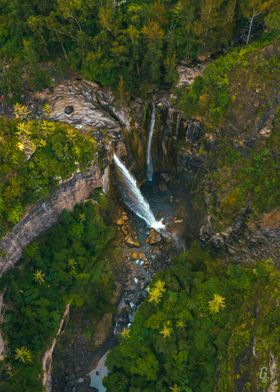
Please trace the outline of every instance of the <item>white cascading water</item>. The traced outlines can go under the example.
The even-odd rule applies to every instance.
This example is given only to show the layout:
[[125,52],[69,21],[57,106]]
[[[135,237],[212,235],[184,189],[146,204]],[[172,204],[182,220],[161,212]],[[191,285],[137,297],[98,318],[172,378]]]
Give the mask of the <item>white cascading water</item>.
[[114,153],[114,161],[122,176],[125,183],[125,187],[121,190],[123,191],[122,195],[126,204],[135,214],[146,222],[148,226],[158,230],[164,229],[165,227],[161,220],[157,221],[147,201],[146,201],[137,185],[136,180],[129,172],[125,166]]
[[150,127],[148,136],[147,153],[147,158],[146,162],[147,166],[147,181],[151,182],[153,178],[153,171],[152,152],[152,140],[154,131],[156,116],[155,104],[152,105],[152,110]]

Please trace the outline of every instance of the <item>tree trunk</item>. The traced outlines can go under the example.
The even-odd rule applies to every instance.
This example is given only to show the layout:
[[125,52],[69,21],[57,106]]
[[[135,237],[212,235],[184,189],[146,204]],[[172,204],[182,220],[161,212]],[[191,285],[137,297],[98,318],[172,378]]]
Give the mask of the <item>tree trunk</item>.
[[251,18],[250,23],[249,29],[246,41],[246,44],[248,44],[250,39],[251,32],[254,19],[255,15],[254,13]]

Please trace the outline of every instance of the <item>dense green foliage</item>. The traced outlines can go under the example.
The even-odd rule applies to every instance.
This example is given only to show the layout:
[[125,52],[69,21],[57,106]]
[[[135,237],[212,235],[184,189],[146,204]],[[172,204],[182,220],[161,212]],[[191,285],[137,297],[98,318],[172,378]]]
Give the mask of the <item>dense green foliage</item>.
[[[111,372],[106,382],[108,392],[152,392],[156,391],[191,392],[211,392],[215,390],[221,392],[239,390],[236,383],[242,381],[246,391],[257,390],[263,383],[257,376],[262,366],[268,366],[270,353],[279,357],[279,326],[276,321],[280,316],[279,309],[276,305],[280,294],[279,272],[269,260],[257,263],[254,267],[243,267],[235,264],[226,266],[221,262],[211,259],[207,253],[194,246],[191,250],[182,254],[174,263],[171,269],[158,274],[151,285],[149,298],[139,309],[129,333],[124,333],[119,346],[114,348],[107,361]],[[256,342],[255,346],[256,356],[249,352],[253,337]],[[159,296],[154,294],[160,292]]]
[[225,224],[231,224],[233,218],[244,208],[249,204],[256,217],[263,213],[268,212],[279,207],[280,181],[279,171],[280,169],[280,137],[279,132],[280,128],[278,123],[277,128],[267,140],[252,151],[248,152],[244,157],[239,151],[226,146],[218,164],[218,168],[213,172],[209,173],[208,177],[211,182],[211,187],[216,190],[211,195],[211,205],[210,209],[216,220],[216,227],[221,230]]
[[71,307],[80,308],[89,315],[90,319],[99,318],[106,310],[110,309],[110,301],[114,286],[112,275],[112,263],[114,230],[105,224],[100,214],[98,206],[92,202],[88,202],[75,208],[73,213],[64,212],[61,217],[59,223],[26,248],[21,261],[18,266],[1,280],[1,288],[5,288],[5,295],[4,299],[6,308],[4,320],[1,328],[4,333],[4,337],[7,342],[7,356],[1,364],[0,390],[6,392],[11,391],[34,392],[42,390],[42,355],[50,345],[52,339],[56,332],[66,304],[71,304]]
[[52,189],[61,181],[69,177],[77,170],[84,170],[92,162],[96,148],[94,140],[63,124],[44,121],[30,121],[22,120],[12,121],[5,118],[0,118],[0,237],[13,225],[19,221],[27,206],[40,199],[47,197]]
[[208,185],[208,207],[215,230],[222,231],[231,225],[235,219],[245,207],[250,206],[255,217],[260,218],[261,214],[279,208],[280,179],[279,175],[280,149],[280,113],[277,87],[280,83],[279,64],[279,35],[273,34],[243,48],[235,48],[226,55],[219,58],[208,65],[202,77],[197,77],[192,85],[188,88],[179,89],[179,103],[186,116],[199,119],[203,124],[205,136],[200,139],[197,151],[203,157],[207,156],[208,164],[199,180],[197,193],[201,194],[201,185],[204,179]]
[[[73,69],[80,71],[85,78],[98,81],[107,86],[117,87],[123,77],[127,89],[133,92],[134,88],[141,87],[142,92],[150,91],[155,85],[171,85],[176,79],[176,64],[182,59],[190,61],[196,58],[200,54],[212,53],[227,46],[238,31],[249,28],[249,20],[253,17],[260,20],[271,11],[277,11],[277,1],[235,0],[140,0],[52,0],[48,1],[28,0],[0,0],[0,90],[6,101],[19,100],[25,87],[32,89],[47,86],[53,66],[49,64],[55,62],[58,68],[65,63]],[[272,31],[277,25],[277,13],[267,21]]]
[[[248,94],[254,85],[258,86],[263,78],[268,83],[270,77],[276,83],[279,78],[277,71],[279,65],[278,60],[277,46],[279,49],[279,35],[271,34],[264,37],[255,43],[242,48],[237,48],[232,50],[226,55],[220,57],[208,65],[205,70],[203,77],[197,77],[192,85],[186,89],[179,90],[179,104],[187,117],[196,117],[201,119],[207,124],[213,127],[224,125],[228,114],[229,108],[237,104],[239,98],[244,92],[238,84],[237,93],[232,91],[234,86],[239,82],[244,82],[244,89],[248,86],[250,86]],[[274,43],[275,49],[274,53],[267,54],[265,50],[269,45]],[[247,79],[243,81],[242,75],[246,73]]]

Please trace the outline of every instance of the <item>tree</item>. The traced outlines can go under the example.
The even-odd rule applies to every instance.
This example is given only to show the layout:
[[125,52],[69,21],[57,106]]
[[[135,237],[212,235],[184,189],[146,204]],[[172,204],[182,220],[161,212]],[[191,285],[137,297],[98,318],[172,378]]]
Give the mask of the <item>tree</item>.
[[16,119],[26,119],[30,113],[29,109],[24,105],[22,104],[16,103],[13,107],[13,111]]
[[25,364],[26,363],[31,363],[32,361],[32,355],[31,351],[27,348],[23,346],[24,347],[18,348],[16,349],[16,353],[15,358]]
[[248,44],[249,43],[253,25],[254,19],[258,16],[270,10],[273,10],[277,3],[277,0],[244,0],[241,4],[241,10],[245,18],[249,19],[250,20],[248,32],[246,40],[246,44]]
[[170,324],[170,322],[168,323],[167,321],[166,325],[165,323],[161,331],[160,330],[160,334],[162,334],[164,338],[172,336],[171,335],[173,330]]
[[229,0],[226,2],[222,0],[202,0],[200,7],[200,14],[194,23],[194,28],[197,38],[205,53],[217,50],[220,47],[228,42],[232,34],[234,23],[234,17],[236,9],[236,0]]
[[150,290],[149,293],[149,302],[153,302],[157,304],[159,303],[165,290],[165,284],[163,281],[159,280],[158,280]]
[[121,333],[121,337],[125,339],[128,339],[130,336],[130,330],[128,328],[124,328]]
[[154,21],[149,21],[142,29],[142,33],[145,39],[146,45],[146,49],[145,54],[143,60],[143,68],[144,66],[143,72],[150,76],[150,82],[155,83],[159,81],[161,75],[160,68],[161,70],[162,52],[162,48],[164,35],[164,31],[163,31],[158,23]]
[[265,19],[265,23],[268,30],[273,31],[280,31],[280,12],[273,12],[269,14],[268,14]]
[[214,294],[214,299],[208,302],[209,309],[211,314],[215,314],[219,312],[219,311],[225,307],[225,299],[223,296],[216,294]]
[[180,392],[183,390],[176,384],[174,385],[171,387],[170,386],[170,391],[173,392]]
[[45,274],[40,270],[36,270],[34,274],[33,275],[33,280],[39,284],[41,285],[42,284],[45,282]]

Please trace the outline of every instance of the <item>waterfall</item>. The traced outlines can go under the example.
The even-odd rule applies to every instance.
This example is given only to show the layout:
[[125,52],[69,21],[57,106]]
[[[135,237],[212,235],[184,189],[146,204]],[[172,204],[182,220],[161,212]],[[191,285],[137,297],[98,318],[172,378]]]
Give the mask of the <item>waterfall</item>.
[[164,229],[164,225],[161,221],[157,221],[147,201],[146,201],[137,185],[136,180],[129,172],[125,166],[114,153],[114,161],[121,174],[124,181],[124,186],[122,189],[122,195],[126,204],[135,214],[146,222],[148,226],[153,228],[157,230]]
[[152,181],[153,177],[153,171],[152,152],[152,141],[155,124],[156,117],[155,116],[156,112],[154,103],[152,106],[152,111],[150,127],[148,136],[147,155],[147,162],[146,160],[147,166],[147,181]]

